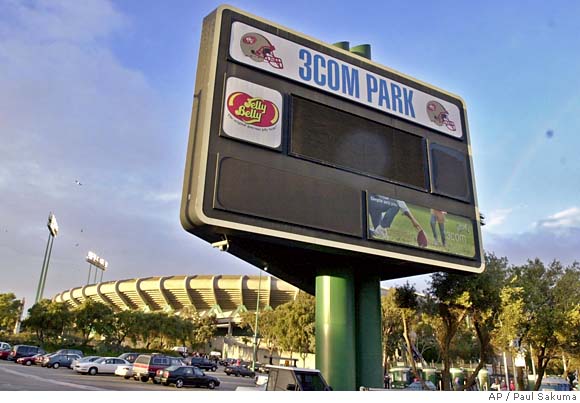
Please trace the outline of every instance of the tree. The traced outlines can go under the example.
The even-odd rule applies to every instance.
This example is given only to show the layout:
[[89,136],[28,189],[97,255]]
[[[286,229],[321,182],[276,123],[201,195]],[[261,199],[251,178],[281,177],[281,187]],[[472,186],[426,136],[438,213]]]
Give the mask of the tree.
[[108,333],[107,342],[121,346],[130,335],[137,333],[139,322],[138,317],[140,313],[128,310],[124,310],[113,314],[110,324],[110,330]]
[[[432,311],[431,322],[437,331],[439,343],[442,350],[444,368],[442,372],[443,388],[449,387],[451,380],[449,374],[450,359],[453,354],[458,355],[464,354],[463,359],[472,359],[471,347],[473,338],[477,338],[479,347],[477,355],[479,364],[466,380],[463,388],[470,388],[476,381],[478,373],[484,366],[493,352],[491,337],[497,325],[496,319],[501,311],[501,304],[500,291],[504,284],[508,267],[508,262],[506,258],[498,258],[492,254],[485,254],[486,268],[483,273],[475,275],[465,275],[450,273],[437,273],[432,276],[430,292],[436,303],[436,309]],[[456,348],[464,345],[461,351]],[[466,342],[460,344],[461,339]],[[457,336],[462,336],[460,341]]]
[[15,293],[4,293],[0,295],[0,331],[11,332],[14,328],[18,320],[21,313],[22,305],[22,301],[16,299]]
[[385,372],[388,372],[390,368],[390,358],[394,356],[396,349],[399,347],[400,341],[403,337],[403,330],[400,313],[395,299],[396,293],[396,288],[390,288],[385,295],[381,297],[382,317],[382,335],[383,355]]
[[56,341],[60,337],[61,337],[66,329],[71,327],[73,320],[73,316],[66,303],[56,302],[47,299],[43,299],[31,307],[28,311],[28,315],[27,319],[23,321],[23,327],[35,333],[40,343],[43,344],[50,340]]
[[502,309],[500,293],[502,288],[505,284],[508,268],[508,261],[506,257],[499,258],[492,254],[486,253],[485,258],[486,268],[484,272],[480,274],[467,277],[463,285],[468,293],[470,302],[469,317],[479,344],[478,365],[465,382],[465,388],[469,388],[475,384],[479,372],[493,355],[492,336],[498,326],[497,318],[500,314]]
[[308,353],[314,352],[315,346],[315,299],[311,295],[301,292],[295,300],[282,305],[279,309],[281,314],[280,320],[282,325],[285,330],[285,336],[286,344],[290,351],[297,351],[301,357],[304,364]]
[[433,330],[440,349],[443,363],[442,378],[442,390],[451,390],[451,381],[450,376],[451,358],[450,354],[452,341],[469,312],[470,305],[468,293],[460,290],[458,286],[461,276],[444,273],[436,273],[432,275],[430,290],[426,300],[424,320],[430,325]]
[[88,299],[83,302],[83,304],[74,310],[74,318],[76,329],[81,335],[84,344],[86,345],[95,334],[101,334],[106,333],[109,326],[112,321],[113,312],[111,308],[102,303]]
[[217,330],[217,322],[216,317],[212,315],[213,316],[209,316],[199,317],[198,315],[194,321],[194,328],[192,334],[192,342],[193,346],[200,347],[204,346],[211,341],[215,334]]
[[571,266],[567,267],[558,283],[555,297],[558,303],[566,313],[566,318],[562,327],[555,332],[562,350],[563,366],[563,377],[568,377],[571,368],[579,368],[577,362],[580,357],[580,263],[574,262]]
[[575,321],[578,310],[578,285],[578,267],[577,263],[565,269],[560,262],[554,261],[547,267],[538,259],[528,261],[525,265],[512,267],[507,285],[502,290],[501,296],[504,309],[500,316],[501,326],[498,330],[496,337],[503,347],[516,354],[523,345],[533,348],[537,365],[537,377],[534,389],[538,391],[550,360],[562,356],[563,345],[573,347],[574,331],[567,333],[570,323]]
[[415,288],[408,283],[404,285],[396,288],[395,297],[395,302],[401,317],[403,328],[403,336],[405,341],[407,357],[412,369],[413,374],[416,379],[420,380],[423,390],[427,390],[424,379],[420,375],[417,369],[416,365],[415,348],[410,337],[410,324],[412,317],[416,315],[418,306],[417,294]]

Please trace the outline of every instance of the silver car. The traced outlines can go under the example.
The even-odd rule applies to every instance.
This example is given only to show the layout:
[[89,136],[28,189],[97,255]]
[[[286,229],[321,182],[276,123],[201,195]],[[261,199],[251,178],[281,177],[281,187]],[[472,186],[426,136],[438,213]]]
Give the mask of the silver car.
[[119,365],[129,365],[128,361],[121,359],[117,357],[101,357],[96,360],[92,362],[86,362],[77,364],[74,368],[75,371],[82,374],[96,375],[100,373],[101,374],[113,374]]

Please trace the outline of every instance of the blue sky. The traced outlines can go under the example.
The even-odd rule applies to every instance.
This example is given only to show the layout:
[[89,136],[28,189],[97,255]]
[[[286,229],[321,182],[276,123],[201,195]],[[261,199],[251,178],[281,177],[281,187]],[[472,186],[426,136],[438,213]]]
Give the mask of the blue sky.
[[[110,267],[104,280],[189,273],[257,274],[258,270],[186,233],[179,224],[179,207],[202,19],[221,3],[210,1],[97,0],[93,1],[7,1],[0,2],[0,253],[1,292],[12,291],[33,301],[47,238],[46,221],[49,211],[55,212],[61,231],[55,241],[45,296],[86,284],[89,267],[84,258],[91,249],[109,261]],[[352,44],[371,43],[374,61],[461,96],[467,104],[479,204],[488,224],[483,233],[485,248],[518,264],[535,257],[567,263],[580,259],[580,108],[580,45],[577,27],[580,3],[572,1],[547,2],[359,1],[352,10],[330,1],[233,1],[229,4],[329,43],[346,40]],[[413,279],[422,288],[425,278]]]

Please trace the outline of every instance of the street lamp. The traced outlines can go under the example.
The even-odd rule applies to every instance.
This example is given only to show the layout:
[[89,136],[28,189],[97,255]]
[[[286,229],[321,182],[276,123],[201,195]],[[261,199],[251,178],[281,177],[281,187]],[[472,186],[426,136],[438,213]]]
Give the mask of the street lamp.
[[[262,270],[260,270],[259,277],[258,291],[257,296],[256,311],[255,326],[254,339],[253,354],[252,371],[255,371],[256,367],[257,355],[257,349],[258,341],[257,343],[258,335],[258,326],[259,310],[260,298],[261,284]],[[269,269],[266,267],[264,267],[264,271],[266,271]]]
[[45,252],[43,262],[42,268],[36,295],[35,302],[36,304],[42,299],[51,255],[54,237],[58,234],[59,227],[55,217],[51,211],[48,218],[47,226],[49,230],[49,235]]
[[106,271],[108,267],[108,262],[104,259],[99,257],[95,252],[89,251],[87,255],[86,260],[89,264],[89,273],[87,283],[88,284],[90,280],[90,275],[92,266],[96,267],[95,268],[94,282],[96,283],[97,273],[97,269],[101,269],[101,283],[102,281],[104,271]]

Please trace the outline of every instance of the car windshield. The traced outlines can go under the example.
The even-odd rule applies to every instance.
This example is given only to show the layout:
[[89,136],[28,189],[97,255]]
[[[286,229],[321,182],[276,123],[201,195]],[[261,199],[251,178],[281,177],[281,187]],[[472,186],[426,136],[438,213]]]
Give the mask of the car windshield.
[[104,363],[106,359],[106,357],[101,357],[94,361],[96,363]]
[[174,365],[167,367],[166,370],[171,372],[172,371],[176,370],[176,369],[180,368],[180,366]]

